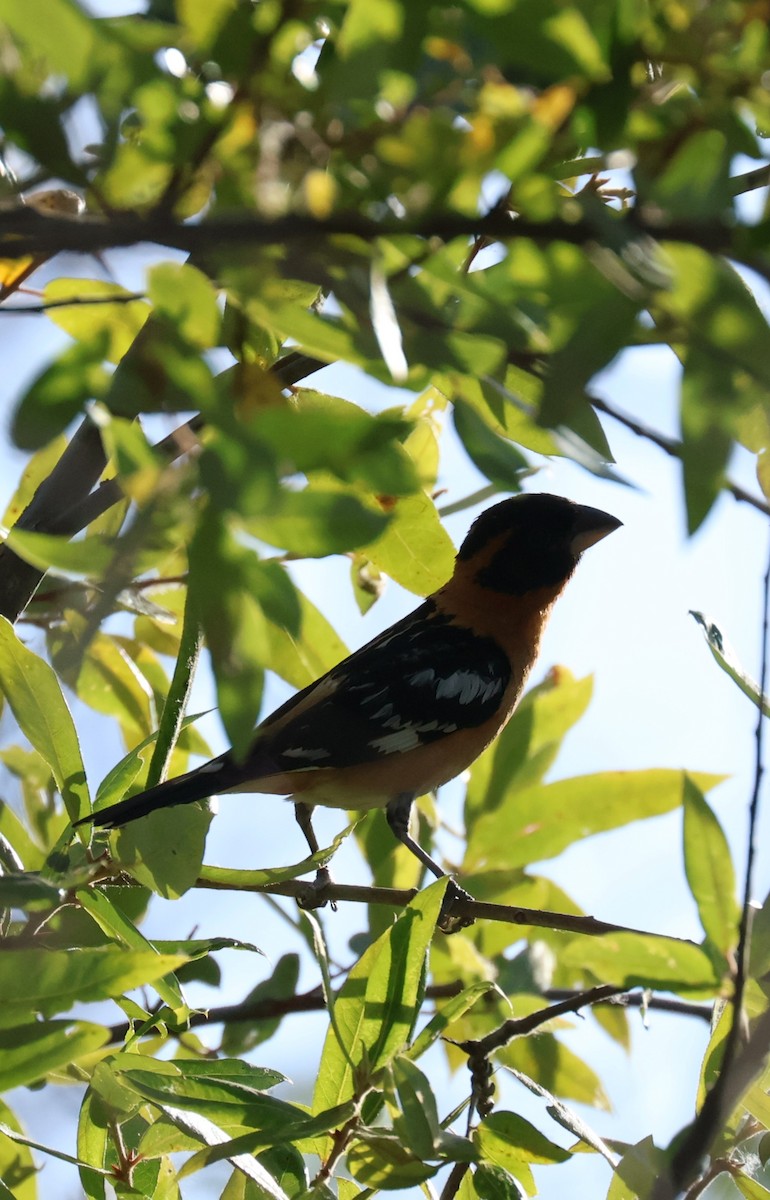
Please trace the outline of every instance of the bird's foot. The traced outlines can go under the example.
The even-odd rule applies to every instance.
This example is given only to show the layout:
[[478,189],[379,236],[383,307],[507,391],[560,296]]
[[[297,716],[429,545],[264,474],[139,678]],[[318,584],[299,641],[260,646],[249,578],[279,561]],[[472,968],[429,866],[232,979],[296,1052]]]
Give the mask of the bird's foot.
[[322,867],[317,870],[314,881],[304,884],[302,891],[296,896],[297,904],[301,909],[310,910],[324,907],[329,903],[332,911],[337,911],[337,906],[335,901],[329,898],[327,893],[333,882],[331,874],[327,867]]
[[453,934],[474,924],[476,919],[472,916],[463,914],[454,910],[461,906],[458,902],[473,901],[473,897],[450,877],[444,899],[437,923],[439,929],[446,934]]

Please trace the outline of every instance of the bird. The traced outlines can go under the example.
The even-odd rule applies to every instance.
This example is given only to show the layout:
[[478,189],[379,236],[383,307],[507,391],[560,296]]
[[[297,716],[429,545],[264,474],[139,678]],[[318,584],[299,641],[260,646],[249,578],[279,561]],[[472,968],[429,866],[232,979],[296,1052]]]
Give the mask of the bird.
[[315,805],[356,810],[383,808],[392,832],[437,879],[446,873],[408,831],[413,801],[463,773],[504,728],[514,711],[536,659],[547,620],[585,550],[621,526],[621,521],[605,512],[548,493],[521,493],[493,505],[475,519],[459,549],[451,579],[414,610],[286,701],[257,726],[249,752],[240,760],[230,750],[194,769],[88,815],[75,823],[114,829],[163,808],[197,802],[223,793],[248,792],[287,795],[294,801],[296,819],[313,854],[319,849],[310,818]]

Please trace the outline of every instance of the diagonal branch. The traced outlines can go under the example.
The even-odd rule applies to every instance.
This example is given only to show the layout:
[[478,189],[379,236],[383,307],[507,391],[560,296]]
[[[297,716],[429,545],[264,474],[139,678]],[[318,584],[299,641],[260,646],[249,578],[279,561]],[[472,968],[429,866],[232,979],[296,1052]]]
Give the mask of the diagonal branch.
[[[667,437],[644,423],[619,410],[602,399],[593,395],[589,398],[593,407],[617,421],[636,435],[651,442],[670,456],[681,460],[683,449],[682,444],[679,440]],[[737,500],[750,505],[770,518],[770,505],[730,480],[725,480],[723,487]]]
[[[107,461],[98,428],[87,417],[78,428],[50,475],[43,481],[15,525],[18,529],[73,536],[124,497],[117,478],[106,479],[96,486]],[[16,622],[33,597],[45,574],[22,559],[4,542],[0,547],[0,614],[12,622]],[[290,386],[328,364],[298,352],[290,352],[270,368],[284,386]],[[172,462],[190,449],[193,434],[203,425],[203,418],[196,416],[159,442],[154,448]]]
[[566,1014],[579,1012],[582,1008],[607,1001],[623,993],[624,989],[610,985],[599,985],[520,1018],[512,1018],[504,1022],[483,1038],[454,1043],[471,1058],[485,1058],[517,1037],[529,1034],[555,1018]]
[[[72,535],[79,529],[68,522],[68,511],[96,484],[106,465],[106,458],[98,428],[86,419],[79,427],[51,472],[42,482],[16,524],[19,529]],[[5,543],[0,546],[0,614],[13,622],[30,601],[43,577],[43,572],[23,560]]]

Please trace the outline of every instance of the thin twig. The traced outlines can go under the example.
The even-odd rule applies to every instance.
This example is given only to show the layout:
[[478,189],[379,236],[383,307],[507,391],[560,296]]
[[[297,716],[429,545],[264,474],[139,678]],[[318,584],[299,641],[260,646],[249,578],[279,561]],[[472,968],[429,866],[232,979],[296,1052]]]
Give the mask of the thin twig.
[[[641,1009],[696,1018],[710,1025],[713,1014],[713,1005],[664,996],[650,996],[646,990],[623,992],[609,998],[604,1002],[610,1006]],[[573,989],[550,988],[545,990],[543,994],[547,999],[554,1000],[568,999],[577,994]]]
[[[719,1073],[694,1121],[685,1134],[672,1160],[670,1171],[657,1181],[651,1200],[673,1200],[696,1179],[724,1123],[745,1089],[759,1072],[770,1048],[770,1013],[765,1012],[756,1022],[750,1036],[746,1038],[743,1009],[743,1002],[748,975],[752,903],[753,870],[756,853],[756,835],[763,767],[763,743],[764,713],[758,708],[755,741],[754,777],[749,810],[748,846],[734,984],[732,1022],[725,1041],[724,1053]],[[762,643],[760,680],[760,695],[765,695],[768,670],[768,630],[770,603],[770,552],[768,557],[763,586]]]
[[[590,399],[592,407],[609,416],[640,437],[651,442],[671,457],[682,459],[683,445],[679,440],[667,437],[644,423],[619,410],[599,397],[592,395]],[[726,478],[722,487],[739,501],[750,505],[770,518],[770,505],[730,480]]]
[[482,1038],[453,1043],[470,1057],[487,1056],[506,1045],[515,1038],[532,1032],[556,1017],[580,1011],[582,1008],[606,1001],[622,993],[622,988],[609,985],[601,985],[578,993],[569,998],[519,1018],[511,1018]]
[[111,304],[126,304],[136,301],[143,301],[147,299],[146,294],[137,292],[110,296],[85,296],[68,298],[44,302],[34,305],[19,306],[0,305],[0,316],[17,315],[41,315],[53,310],[65,307],[93,307]]

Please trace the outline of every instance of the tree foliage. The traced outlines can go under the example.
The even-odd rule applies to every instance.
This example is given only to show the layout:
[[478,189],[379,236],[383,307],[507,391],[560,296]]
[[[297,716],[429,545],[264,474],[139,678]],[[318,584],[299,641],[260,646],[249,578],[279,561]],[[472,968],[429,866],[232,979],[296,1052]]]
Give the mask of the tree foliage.
[[[370,902],[341,980],[315,915],[297,918],[319,987],[301,991],[297,955],[284,955],[234,1011],[201,1013],[185,997],[191,981],[219,982],[218,953],[260,949],[228,936],[151,941],[140,930],[149,900],[207,887],[301,896],[313,860],[236,871],[203,863],[210,811],[161,812],[116,835],[73,835],[71,822],[210,753],[186,706],[201,645],[210,657],[225,734],[241,753],[261,712],[266,672],[300,688],[345,655],[344,643],[288,569],[293,560],[347,555],[352,592],[363,613],[377,602],[385,576],[420,597],[448,578],[454,552],[436,503],[446,417],[486,485],[444,506],[452,512],[520,486],[544,456],[563,456],[602,479],[619,480],[591,380],[627,347],[668,346],[681,364],[680,441],[628,424],[680,459],[688,529],[698,530],[723,488],[768,513],[769,331],[751,280],[770,277],[770,226],[758,204],[768,182],[770,36],[765,8],[732,0],[535,0],[152,0],[140,14],[93,16],[73,0],[0,0],[2,162],[0,300],[29,309],[21,284],[62,250],[93,256],[123,248],[124,279],[62,277],[54,260],[37,309],[67,340],[12,403],[11,438],[30,458],[2,523],[10,529],[0,551],[0,685],[15,728],[0,754],[21,804],[0,806],[0,901],[5,912],[0,970],[0,1077],[5,1088],[65,1083],[82,1091],[77,1143],[66,1153],[27,1139],[10,1108],[0,1109],[0,1194],[33,1200],[41,1154],[75,1163],[85,1196],[179,1197],[192,1174],[230,1163],[222,1199],[362,1196],[439,1181],[448,1200],[535,1195],[537,1178],[583,1151],[608,1160],[608,1200],[692,1196],[722,1174],[747,1198],[769,1195],[760,1167],[768,1155],[767,907],[755,915],[752,947],[727,842],[706,796],[719,777],[664,768],[552,778],[562,740],[590,704],[591,684],[560,668],[529,693],[502,737],[475,764],[465,787],[465,845],[458,874],[478,902],[476,924],[449,939],[435,930],[445,884],[424,888],[375,813],[344,831],[366,854],[375,888],[334,891]],[[561,1036],[564,1016],[585,1007],[619,1045],[629,1039],[625,1010],[607,1003],[632,988],[713,1020],[693,1124],[669,1145],[606,1143],[571,1106],[607,1106],[600,1078]],[[684,867],[704,932],[700,945],[592,921],[574,900],[531,868],[584,838],[683,806]],[[262,1046],[298,1009],[328,1010],[326,1040],[310,1051],[317,1083],[310,1105],[268,1094],[284,1078]],[[118,728],[125,752],[100,782],[86,779],[72,698]],[[332,362],[399,389],[385,410],[330,395],[305,381]],[[556,1140],[492,1100],[491,1071],[508,1071],[546,1103]],[[468,1062],[470,1117],[447,1111],[422,1056],[441,1045],[452,1069]],[[759,490],[749,495],[728,478],[736,444],[756,455]],[[708,626],[714,656],[758,704],[762,696]],[[421,837],[430,843],[439,820],[429,797],[421,803]],[[224,1028],[215,1053],[193,1031],[210,1020]],[[132,247],[154,246],[140,287]],[[176,432],[161,438],[158,415],[179,414]]]

